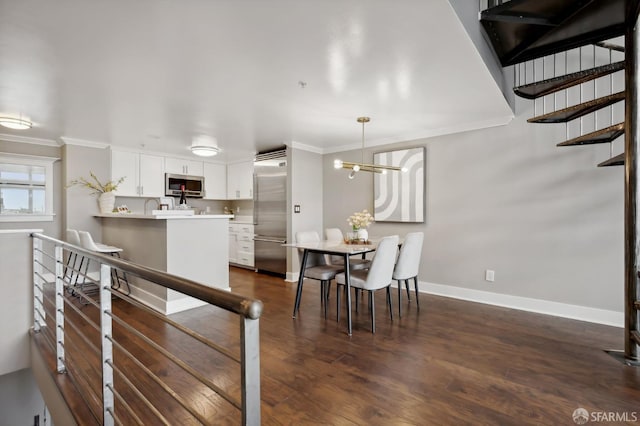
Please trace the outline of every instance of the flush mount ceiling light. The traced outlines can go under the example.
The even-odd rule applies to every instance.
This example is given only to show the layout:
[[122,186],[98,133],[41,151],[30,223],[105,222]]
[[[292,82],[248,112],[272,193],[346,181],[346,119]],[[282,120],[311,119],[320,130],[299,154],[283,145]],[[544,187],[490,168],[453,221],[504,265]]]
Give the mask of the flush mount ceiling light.
[[349,179],[354,179],[357,172],[362,171],[384,174],[386,174],[388,170],[393,171],[400,171],[405,172],[407,168],[400,168],[402,167],[384,165],[368,164],[364,163],[364,124],[370,121],[370,117],[358,117],[356,121],[362,124],[362,137],[361,162],[357,163],[344,161],[338,159],[334,160],[334,168],[339,169],[343,168],[352,170],[351,171],[348,176]]
[[4,127],[16,130],[24,130],[28,129],[32,127],[32,123],[28,120],[21,118],[10,117],[4,116],[0,116],[0,124]]
[[217,140],[211,136],[201,135],[194,138],[190,147],[191,152],[196,155],[205,157],[209,157],[217,155],[221,151],[217,146]]

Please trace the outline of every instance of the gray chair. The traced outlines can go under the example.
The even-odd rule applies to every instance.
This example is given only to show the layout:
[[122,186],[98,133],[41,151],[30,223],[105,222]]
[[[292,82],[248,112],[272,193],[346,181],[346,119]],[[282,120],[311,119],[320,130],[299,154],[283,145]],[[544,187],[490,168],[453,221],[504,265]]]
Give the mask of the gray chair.
[[[327,304],[331,281],[335,278],[336,274],[342,272],[345,268],[335,265],[327,264],[325,257],[321,254],[308,252],[306,266],[304,272],[304,278],[314,279],[320,281],[321,287],[321,303],[324,307],[324,311],[325,319],[327,316]],[[313,231],[301,231],[296,233],[296,243],[306,243],[319,242],[320,238],[317,232]],[[298,312],[302,292],[298,290],[294,307],[294,317]],[[304,250],[298,249],[299,258],[301,263]],[[301,285],[305,284],[303,280]]]
[[[325,231],[327,241],[344,242],[344,237],[342,231],[338,228],[326,228]],[[370,267],[371,261],[365,258],[363,253],[362,259],[350,259],[349,263],[351,270],[359,270],[366,269]],[[344,267],[344,259],[342,256],[334,255],[326,255],[327,263],[334,265],[340,266]]]
[[418,283],[417,276],[418,275],[424,236],[424,232],[415,232],[407,234],[404,240],[398,257],[392,279],[397,280],[399,310],[399,315],[401,318],[401,292],[402,282],[404,282],[409,302],[410,298],[409,280],[414,279],[414,285],[417,308],[419,309]]
[[[399,237],[395,235],[385,237],[379,242],[374,256],[371,262],[370,268],[366,270],[358,270],[350,272],[350,286],[354,288],[368,291],[372,332],[375,333],[375,304],[374,291],[385,288],[390,315],[393,320],[392,305],[390,287],[397,255],[398,251]],[[336,283],[344,286],[346,283],[346,278],[344,272],[336,275]],[[340,308],[340,288],[337,289],[337,308],[339,314]]]

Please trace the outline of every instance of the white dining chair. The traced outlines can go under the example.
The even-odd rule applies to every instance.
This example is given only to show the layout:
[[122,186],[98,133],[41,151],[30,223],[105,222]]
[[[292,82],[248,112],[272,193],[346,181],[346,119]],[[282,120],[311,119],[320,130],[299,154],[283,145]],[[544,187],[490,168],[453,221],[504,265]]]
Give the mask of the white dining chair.
[[[344,270],[344,268],[337,265],[332,265],[327,263],[325,258],[321,253],[308,253],[303,277],[320,281],[321,287],[321,303],[324,307],[324,311],[325,319],[327,316],[327,304],[331,281],[335,278],[336,274]],[[313,231],[301,231],[296,233],[296,243],[308,243],[319,242],[320,238],[317,232]],[[297,313],[297,309],[299,306],[302,292],[298,290],[294,308],[294,317]],[[299,259],[302,263],[304,249],[298,249]],[[305,284],[303,279],[301,285]]]
[[[396,235],[382,238],[378,244],[369,269],[363,270],[350,271],[350,286],[357,289],[367,290],[369,297],[370,313],[372,333],[375,333],[375,302],[374,294],[376,290],[385,288],[388,305],[391,319],[393,319],[392,304],[390,288],[395,263],[398,251],[399,237]],[[336,275],[336,281],[338,285],[337,294],[337,309],[339,315],[340,309],[340,285],[346,286],[346,276],[344,272]]]
[[[326,240],[334,242],[344,242],[344,237],[342,231],[338,228],[326,228],[325,230]],[[352,270],[359,270],[366,269],[370,267],[371,261],[365,258],[363,253],[363,258],[361,259],[354,258],[349,261],[351,271]],[[326,255],[327,263],[334,265],[340,266],[344,267],[344,257],[337,255]]]
[[[93,239],[90,233],[85,231],[78,231],[82,247],[88,250],[103,254],[108,254],[112,256],[120,258],[120,254],[124,250],[118,247],[97,243]],[[112,267],[112,287],[115,289],[119,289],[122,281],[126,287],[126,295],[130,294],[130,286],[126,274],[123,270],[121,278],[116,269]],[[87,258],[87,270],[89,262]]]
[[419,305],[418,276],[424,237],[424,232],[413,232],[407,234],[400,250],[393,274],[393,279],[397,281],[398,295],[399,316],[401,317],[401,292],[402,282],[404,282],[409,302],[410,298],[409,280],[414,279],[415,296],[418,309]]

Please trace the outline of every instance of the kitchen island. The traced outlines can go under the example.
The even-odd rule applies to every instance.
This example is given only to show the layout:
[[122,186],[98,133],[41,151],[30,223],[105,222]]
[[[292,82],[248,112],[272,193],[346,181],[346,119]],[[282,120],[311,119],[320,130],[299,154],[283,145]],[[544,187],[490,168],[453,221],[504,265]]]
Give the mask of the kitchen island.
[[[102,237],[103,243],[123,248],[122,257],[127,260],[199,282],[204,285],[229,291],[228,250],[228,226],[230,215],[147,215],[127,213],[95,215],[102,220],[103,230]],[[203,305],[206,303],[183,294],[130,276],[131,296],[156,310],[165,314],[171,314]]]

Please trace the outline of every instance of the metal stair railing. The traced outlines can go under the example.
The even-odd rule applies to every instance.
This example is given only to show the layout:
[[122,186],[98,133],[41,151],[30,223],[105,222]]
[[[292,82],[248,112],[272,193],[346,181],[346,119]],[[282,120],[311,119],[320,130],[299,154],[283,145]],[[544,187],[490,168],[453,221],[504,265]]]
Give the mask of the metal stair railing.
[[[250,299],[134,263],[89,251],[39,233],[33,235],[34,334],[54,355],[57,373],[68,373],[98,422],[105,425],[124,424],[176,423],[175,412],[180,409],[180,419],[191,418],[200,424],[214,424],[222,420],[211,416],[201,401],[193,401],[193,392],[210,395],[207,400],[216,400],[224,419],[239,417],[244,425],[260,425],[260,383],[259,320],[263,304],[258,300]],[[132,275],[151,283],[194,297],[239,316],[239,344],[231,343],[221,344],[151,309],[112,287],[112,269]],[[138,310],[176,331],[181,348],[196,347],[207,354],[200,363],[180,357],[170,343],[157,341],[146,335],[144,327],[134,321],[128,322],[127,311]],[[99,264],[99,279],[77,268],[65,259],[81,255]],[[73,277],[98,286],[97,296],[74,286]],[[173,386],[185,383],[191,384],[188,395],[179,393]],[[215,374],[211,370],[212,359],[216,362]],[[118,308],[112,305],[113,297]]]
[[511,0],[479,0],[479,10],[481,11],[489,9],[494,7],[499,6],[510,1]]

